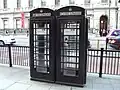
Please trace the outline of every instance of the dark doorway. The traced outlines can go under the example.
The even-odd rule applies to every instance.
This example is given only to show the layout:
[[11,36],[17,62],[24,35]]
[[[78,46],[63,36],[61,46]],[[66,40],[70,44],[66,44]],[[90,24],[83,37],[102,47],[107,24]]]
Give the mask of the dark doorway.
[[100,18],[100,28],[99,32],[100,36],[106,36],[108,32],[107,28],[108,26],[107,27],[108,23],[108,17],[106,15],[102,15]]

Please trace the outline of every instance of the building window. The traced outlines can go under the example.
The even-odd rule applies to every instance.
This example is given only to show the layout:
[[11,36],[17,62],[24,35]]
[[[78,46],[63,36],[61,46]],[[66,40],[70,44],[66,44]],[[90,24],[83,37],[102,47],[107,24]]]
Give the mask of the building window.
[[3,27],[4,29],[8,29],[8,20],[3,20]]
[[3,7],[6,8],[7,8],[7,0],[3,0]]
[[20,29],[21,28],[20,19],[16,19],[16,29]]
[[73,0],[69,0],[69,4],[75,4],[75,1]]
[[101,0],[101,3],[108,3],[108,0]]
[[41,6],[46,6],[46,1],[45,0],[41,0]]
[[21,6],[21,0],[17,0],[17,8],[20,8]]
[[84,0],[84,4],[90,4],[90,0]]
[[28,24],[27,28],[29,28],[30,24],[29,26],[30,22],[30,19],[28,19]]
[[60,0],[55,0],[55,5],[58,6],[60,5]]
[[88,29],[90,29],[90,17],[87,17],[88,21]]
[[29,2],[29,7],[33,7],[33,0],[28,0]]

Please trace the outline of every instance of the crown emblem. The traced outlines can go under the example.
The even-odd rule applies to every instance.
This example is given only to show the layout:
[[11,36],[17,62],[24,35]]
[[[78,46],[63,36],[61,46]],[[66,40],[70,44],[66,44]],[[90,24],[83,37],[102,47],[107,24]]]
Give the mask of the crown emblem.
[[42,11],[44,10],[40,10],[40,13],[44,12]]

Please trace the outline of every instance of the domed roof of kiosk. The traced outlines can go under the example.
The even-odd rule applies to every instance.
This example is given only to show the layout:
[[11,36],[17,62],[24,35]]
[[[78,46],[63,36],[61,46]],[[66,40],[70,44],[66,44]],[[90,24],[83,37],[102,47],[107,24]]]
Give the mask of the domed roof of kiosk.
[[55,11],[54,13],[54,10],[47,8],[37,8],[32,10],[31,9],[30,14],[35,13],[51,13],[51,15],[54,15]]
[[64,6],[66,7],[62,7],[56,10],[57,16],[59,12],[69,12],[71,8],[72,13],[73,12],[82,12],[81,16],[82,15],[85,15],[85,9],[81,7],[77,6]]
[[46,10],[44,11],[55,12],[51,9],[47,8],[37,8],[32,10],[31,9],[30,13],[35,12],[40,12],[40,10]]

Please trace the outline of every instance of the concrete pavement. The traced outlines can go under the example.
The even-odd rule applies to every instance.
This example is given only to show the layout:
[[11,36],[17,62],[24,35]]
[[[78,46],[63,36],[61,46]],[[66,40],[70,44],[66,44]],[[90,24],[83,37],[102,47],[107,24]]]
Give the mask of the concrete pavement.
[[87,78],[87,83],[85,87],[84,88],[78,87],[67,86],[63,85],[48,83],[36,81],[31,81],[30,79],[29,72],[29,68],[13,67],[11,68],[7,66],[0,65],[0,90],[120,90],[120,76],[113,76],[103,75],[103,78],[99,78],[98,75],[99,74],[92,74],[88,73]]

